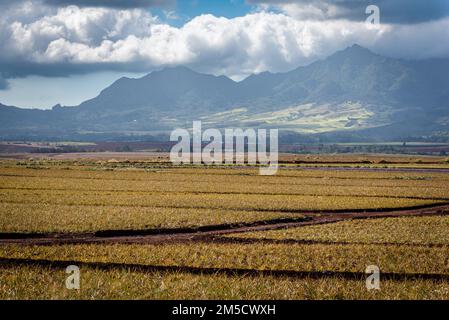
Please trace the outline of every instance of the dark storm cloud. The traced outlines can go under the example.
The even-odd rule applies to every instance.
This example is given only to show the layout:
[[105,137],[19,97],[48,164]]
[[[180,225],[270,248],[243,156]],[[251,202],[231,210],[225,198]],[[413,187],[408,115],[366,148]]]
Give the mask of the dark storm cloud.
[[381,21],[388,23],[407,24],[412,24],[437,20],[449,16],[449,0],[247,0],[248,3],[255,4],[269,4],[273,5],[292,4],[296,4],[299,8],[304,7],[304,18],[306,18],[312,7],[315,10],[321,11],[323,17],[327,18],[356,20],[362,20],[366,17],[365,10],[368,5],[375,5],[379,6],[381,15]]
[[2,74],[0,74],[0,90],[3,90],[8,89],[8,81],[7,83],[6,79],[4,79]]
[[[128,8],[136,8],[159,7],[164,7],[173,6],[176,2],[176,0],[39,0],[38,2],[57,7],[59,6],[76,5],[80,7],[98,7],[121,8],[123,9]],[[10,7],[24,1],[25,0],[0,0],[0,7]]]
[[7,79],[22,78],[32,75],[48,77],[66,77],[72,75],[77,75],[88,74],[93,72],[108,71],[133,72],[144,72],[153,70],[156,67],[151,65],[140,62],[114,63],[79,63],[75,64],[65,63],[45,63],[13,61],[4,62],[0,61],[0,69],[2,73],[0,73],[0,89],[3,82],[6,86],[2,88],[7,90]]
[[22,1],[24,0],[11,1],[9,0],[0,0],[0,9],[3,10],[4,10],[6,6],[7,7],[13,6]]
[[137,8],[169,6],[173,5],[175,2],[175,0],[43,0],[46,4],[57,6],[76,5],[82,7],[90,6],[91,7],[101,7],[124,8]]

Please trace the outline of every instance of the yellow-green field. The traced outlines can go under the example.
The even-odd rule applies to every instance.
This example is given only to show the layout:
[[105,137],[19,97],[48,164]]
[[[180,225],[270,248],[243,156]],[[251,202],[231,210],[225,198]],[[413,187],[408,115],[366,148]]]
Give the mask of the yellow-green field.
[[289,240],[315,242],[332,243],[338,242],[341,243],[377,244],[428,245],[445,245],[449,246],[449,216],[436,216],[432,217],[405,217],[365,220],[357,220],[338,222],[334,224],[309,226],[305,228],[293,228],[289,229],[260,232],[242,233],[231,236],[246,239],[260,239]]
[[[380,170],[343,170],[330,164],[325,168],[304,168],[304,164],[286,166],[274,176],[259,176],[257,168],[231,167],[174,167],[156,162],[128,161],[99,162],[85,161],[9,161],[0,162],[0,263],[0,299],[104,299],[108,298],[191,299],[449,299],[449,215],[449,172],[444,164],[429,169],[429,164],[401,163],[406,170],[401,171],[384,168]],[[66,290],[64,283],[66,276],[59,264],[81,263],[81,290]],[[365,286],[365,268],[370,265],[378,265],[382,273],[391,275],[381,280],[381,290],[368,291]],[[99,231],[110,232],[114,237],[102,243],[83,243],[80,233],[94,233]],[[140,238],[114,236],[114,231],[152,232]],[[24,241],[28,238],[51,236],[48,245]],[[343,221],[315,225],[314,219],[338,217]],[[72,236],[76,243],[52,243],[52,238]],[[365,212],[392,214],[399,217],[367,218]],[[218,231],[207,235],[195,230],[212,226]],[[185,233],[192,234],[186,238],[177,238]],[[162,231],[168,238],[159,238]],[[418,216],[399,216],[412,213]],[[55,266],[46,265],[55,260]]]
[[401,282],[387,280],[383,281],[381,291],[367,291],[364,281],[333,278],[315,280],[311,279],[298,279],[263,276],[256,277],[213,275],[193,275],[188,273],[174,272],[165,272],[143,273],[132,269],[108,271],[89,268],[82,269],[82,275],[81,290],[64,290],[64,282],[67,276],[63,270],[55,270],[43,267],[17,267],[2,269],[0,286],[0,299],[159,299],[265,299],[271,300],[282,299],[438,299],[445,300],[449,298],[449,286],[447,282],[443,281],[413,280]]

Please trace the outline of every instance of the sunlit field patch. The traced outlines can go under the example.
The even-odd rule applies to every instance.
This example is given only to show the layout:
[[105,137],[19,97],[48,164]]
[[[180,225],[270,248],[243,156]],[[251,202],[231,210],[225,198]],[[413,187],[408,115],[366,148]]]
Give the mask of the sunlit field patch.
[[[0,259],[20,259],[29,264],[37,259],[88,264],[82,266],[81,290],[74,293],[64,288],[65,270],[41,265],[3,264],[0,275],[0,298],[13,299],[106,299],[431,299],[447,299],[449,295],[449,220],[447,216],[409,217],[355,220],[285,229],[233,233],[189,241],[125,244],[51,244],[46,246],[4,243],[0,243]],[[236,226],[294,221],[356,211],[355,215],[366,212],[425,208],[449,204],[449,173],[443,171],[353,170],[330,168],[330,163],[321,163],[323,168],[301,168],[291,165],[280,169],[277,176],[259,176],[257,168],[237,167],[175,167],[155,162],[123,162],[43,161],[0,162],[0,231],[5,238],[15,233],[55,233],[67,234],[113,230],[168,232],[178,229],[193,231],[200,227],[215,226]],[[366,291],[364,271],[368,265],[377,265],[382,272],[412,277],[405,280],[382,279],[380,291]],[[307,277],[318,272],[334,272],[333,276]],[[288,276],[273,276],[269,272],[293,272]],[[357,279],[338,277],[343,273],[354,273]],[[151,271],[143,271],[134,266],[156,267]],[[102,269],[97,264],[115,265],[108,270]],[[430,275],[431,279],[413,278],[413,275]],[[253,271],[252,275],[240,273],[239,269]],[[421,166],[413,162],[407,169]],[[218,270],[212,273],[206,272],[209,267]],[[360,165],[344,164],[350,169]],[[395,166],[408,166],[397,162]]]
[[30,203],[0,203],[0,232],[36,232],[40,233],[51,232],[92,232],[100,230],[135,230],[181,228],[192,228],[211,225],[236,224],[249,223],[257,221],[266,221],[278,219],[300,219],[302,215],[279,212],[268,212],[207,209],[162,208],[123,206],[93,206],[61,205]]
[[433,217],[404,217],[380,219],[343,221],[332,224],[308,226],[299,228],[294,228],[282,230],[275,230],[260,232],[245,233],[232,235],[232,237],[240,238],[261,239],[290,240],[307,241],[347,243],[386,244],[396,244],[449,245],[449,216],[440,217],[435,216]]
[[213,168],[201,169],[183,168],[149,171],[145,170],[123,171],[95,171],[96,165],[79,166],[66,171],[53,163],[49,168],[39,170],[18,166],[0,168],[0,232],[73,232],[115,229],[146,229],[192,227],[210,225],[240,223],[300,217],[302,213],[309,211],[377,209],[421,206],[449,201],[449,174],[418,172],[346,172],[323,170],[280,170],[279,175],[272,177],[259,176],[256,169]]
[[358,245],[288,244],[274,244],[256,243],[248,244],[228,243],[224,244],[206,243],[187,243],[183,244],[147,245],[79,245],[33,246],[7,245],[0,247],[0,258],[45,259],[53,260],[114,263],[139,264],[157,266],[178,266],[182,267],[275,270],[314,271],[364,272],[366,267],[370,265],[378,265],[383,272],[408,273],[426,273],[449,274],[447,262],[449,255],[449,247],[421,247],[413,248],[401,246]]
[[449,298],[449,284],[443,281],[421,280],[413,280],[405,282],[389,281],[382,281],[382,290],[367,291],[363,280],[348,280],[335,278],[319,279],[305,279],[283,278],[264,276],[253,277],[216,275],[194,275],[187,273],[170,273],[162,272],[144,273],[129,269],[104,271],[93,268],[81,268],[81,274],[82,278],[80,290],[67,290],[64,285],[67,274],[62,270],[57,270],[39,267],[16,267],[12,268],[2,268],[0,274],[0,299],[181,299],[269,299],[422,299],[438,299],[445,300]]

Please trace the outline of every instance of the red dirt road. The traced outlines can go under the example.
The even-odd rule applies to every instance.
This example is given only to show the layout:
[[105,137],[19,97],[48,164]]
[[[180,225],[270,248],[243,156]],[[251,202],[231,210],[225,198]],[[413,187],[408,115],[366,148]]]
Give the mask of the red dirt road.
[[39,234],[21,233],[0,233],[0,244],[42,245],[85,244],[98,243],[96,244],[115,243],[161,244],[172,243],[201,242],[221,241],[216,237],[225,235],[255,231],[261,231],[282,229],[300,227],[312,225],[334,223],[346,220],[363,219],[371,219],[393,217],[422,216],[438,216],[449,215],[449,204],[443,205],[434,205],[425,207],[404,209],[400,210],[361,212],[323,212],[317,213],[303,212],[304,218],[290,219],[280,219],[236,225],[219,225],[194,228],[163,229],[141,230],[107,230],[89,233],[43,233]]

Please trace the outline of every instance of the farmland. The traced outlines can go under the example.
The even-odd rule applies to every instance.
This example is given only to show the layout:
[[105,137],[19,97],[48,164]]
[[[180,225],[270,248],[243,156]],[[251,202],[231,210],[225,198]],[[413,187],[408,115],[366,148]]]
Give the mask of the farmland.
[[[49,158],[13,160],[0,161],[0,299],[66,298],[71,299],[193,299],[449,299],[449,165],[444,158],[383,157],[311,157],[283,156],[278,174],[274,176],[259,176],[256,167],[218,166],[171,166],[163,155],[154,154],[150,159],[131,159],[106,160],[96,155],[95,159]],[[66,289],[64,267],[70,263],[81,267],[81,289],[74,292]],[[378,265],[382,275],[381,290],[368,291],[365,286],[365,268],[370,265]]]

